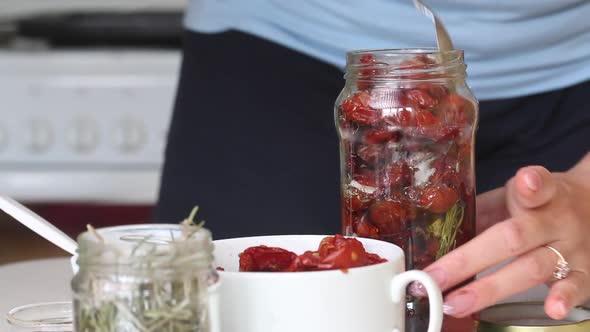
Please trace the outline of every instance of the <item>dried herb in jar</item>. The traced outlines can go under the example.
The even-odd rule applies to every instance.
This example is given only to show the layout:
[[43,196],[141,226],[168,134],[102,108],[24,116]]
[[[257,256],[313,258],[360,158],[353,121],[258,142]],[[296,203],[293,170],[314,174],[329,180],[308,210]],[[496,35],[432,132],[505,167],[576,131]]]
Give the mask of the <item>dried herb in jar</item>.
[[181,225],[139,225],[112,227],[96,231],[89,227],[89,231],[79,236],[79,273],[73,278],[75,325],[78,332],[153,332],[157,331],[174,332],[209,332],[209,289],[217,280],[217,274],[212,265],[212,247],[210,233],[202,227],[202,222],[197,225],[192,221],[198,209],[195,208],[187,220],[183,221]]

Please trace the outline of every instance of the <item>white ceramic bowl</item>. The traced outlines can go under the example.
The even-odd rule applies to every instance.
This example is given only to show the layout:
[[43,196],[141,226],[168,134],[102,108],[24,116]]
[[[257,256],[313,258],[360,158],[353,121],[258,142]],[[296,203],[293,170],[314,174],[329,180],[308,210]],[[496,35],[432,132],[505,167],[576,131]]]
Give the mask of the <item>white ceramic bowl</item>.
[[351,269],[345,272],[339,270],[307,272],[239,272],[239,253],[252,246],[264,245],[283,248],[300,254],[307,250],[317,250],[319,243],[326,236],[316,235],[286,235],[238,238],[214,241],[216,265],[226,269],[219,272],[221,277],[220,298],[221,332],[324,332],[328,331],[349,332],[381,332],[404,331],[405,303],[405,290],[408,284],[416,280],[424,284],[428,292],[431,305],[431,314],[429,332],[439,332],[442,319],[442,299],[440,291],[434,282],[426,273],[419,271],[404,272],[404,253],[398,246],[382,241],[358,238],[369,252],[378,254],[389,262]]

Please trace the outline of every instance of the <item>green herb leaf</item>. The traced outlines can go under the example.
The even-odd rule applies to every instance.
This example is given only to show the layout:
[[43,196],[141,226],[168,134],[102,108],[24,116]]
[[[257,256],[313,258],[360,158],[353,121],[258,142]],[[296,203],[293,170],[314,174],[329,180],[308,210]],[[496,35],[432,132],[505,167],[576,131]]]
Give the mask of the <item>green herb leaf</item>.
[[438,259],[446,254],[456,246],[456,237],[464,218],[464,208],[457,203],[447,211],[443,221],[440,219],[436,220],[429,228],[429,231],[432,226],[432,234],[434,235],[439,234],[438,238],[440,239],[439,248],[437,252],[436,259]]
[[440,218],[436,220],[433,223],[428,226],[427,238],[429,238],[432,236],[437,237],[435,238],[440,238],[442,233],[443,220]]

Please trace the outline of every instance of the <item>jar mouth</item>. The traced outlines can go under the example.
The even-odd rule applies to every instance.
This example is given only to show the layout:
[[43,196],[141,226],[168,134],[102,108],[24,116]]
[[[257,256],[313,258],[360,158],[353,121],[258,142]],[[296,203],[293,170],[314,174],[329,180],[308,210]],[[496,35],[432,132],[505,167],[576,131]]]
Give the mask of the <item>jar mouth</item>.
[[466,66],[464,62],[464,51],[457,49],[441,52],[438,48],[402,48],[398,49],[374,49],[356,50],[348,52],[345,78],[348,80],[382,82],[405,80],[436,81],[455,78],[464,79],[466,75]]
[[32,331],[52,332],[57,331],[73,331],[72,306],[72,302],[48,302],[44,303],[37,303],[25,305],[14,308],[9,311],[6,318],[9,323],[16,327]]
[[136,270],[151,269],[175,269],[176,267],[197,268],[209,266],[212,259],[213,246],[211,240],[211,234],[207,229],[201,228],[188,235],[182,225],[174,224],[139,224],[102,228],[82,233],[78,238],[78,266],[83,267],[90,267],[123,269],[128,268]]
[[347,55],[360,55],[371,54],[376,55],[380,54],[393,55],[416,55],[420,54],[431,55],[446,55],[450,57],[453,56],[463,56],[464,51],[460,49],[456,49],[445,51],[441,51],[437,48],[431,47],[421,47],[417,48],[405,48],[383,49],[366,49],[354,50],[347,52]]

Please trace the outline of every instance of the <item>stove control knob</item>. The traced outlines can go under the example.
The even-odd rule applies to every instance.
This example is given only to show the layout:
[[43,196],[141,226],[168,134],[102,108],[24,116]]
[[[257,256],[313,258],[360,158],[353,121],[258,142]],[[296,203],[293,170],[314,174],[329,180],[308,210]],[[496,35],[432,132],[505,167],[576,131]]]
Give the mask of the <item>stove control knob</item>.
[[147,135],[146,130],[141,121],[133,118],[123,118],[120,122],[115,130],[114,137],[114,142],[121,152],[128,153],[136,152],[143,146],[147,139]]
[[33,119],[29,124],[29,128],[25,132],[25,143],[28,149],[32,152],[40,153],[47,151],[53,142],[53,132],[50,124],[48,121],[41,119]]
[[96,125],[92,119],[83,117],[80,117],[73,120],[66,134],[68,143],[73,150],[79,153],[88,153],[92,151],[97,147],[99,138],[98,130]]

